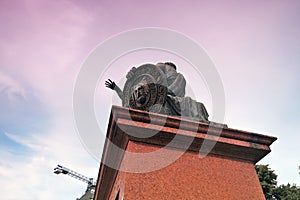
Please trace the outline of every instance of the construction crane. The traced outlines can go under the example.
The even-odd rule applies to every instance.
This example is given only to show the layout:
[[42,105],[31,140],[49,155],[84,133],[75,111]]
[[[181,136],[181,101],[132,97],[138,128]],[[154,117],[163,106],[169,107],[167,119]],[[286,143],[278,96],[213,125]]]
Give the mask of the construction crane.
[[93,181],[93,178],[89,178],[76,172],[72,170],[67,168],[60,165],[56,165],[58,166],[54,168],[54,173],[57,174],[62,174],[60,173],[71,176],[72,177],[87,183],[88,184],[87,191],[93,186],[95,185]]

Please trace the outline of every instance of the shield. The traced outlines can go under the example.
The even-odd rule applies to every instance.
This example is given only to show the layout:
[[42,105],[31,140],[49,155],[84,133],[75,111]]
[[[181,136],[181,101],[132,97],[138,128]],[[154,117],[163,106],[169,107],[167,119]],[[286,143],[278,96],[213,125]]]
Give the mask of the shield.
[[126,81],[123,91],[123,100],[122,102],[123,106],[132,108],[142,110],[158,113],[162,113],[164,103],[165,103],[167,96],[167,80],[165,75],[161,69],[155,65],[151,64],[144,64],[137,68],[133,71],[134,75]]

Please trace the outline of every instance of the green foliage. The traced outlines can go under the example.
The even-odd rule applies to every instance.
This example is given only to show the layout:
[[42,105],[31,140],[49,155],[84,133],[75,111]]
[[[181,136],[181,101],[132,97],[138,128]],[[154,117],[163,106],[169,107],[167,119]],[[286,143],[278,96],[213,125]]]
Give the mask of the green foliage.
[[272,170],[267,166],[269,165],[255,165],[255,168],[265,196],[267,200],[300,200],[300,188],[295,185],[296,184],[290,185],[291,184],[277,186],[277,176],[274,172],[274,170]]
[[255,168],[258,175],[259,180],[261,184],[263,191],[267,200],[269,199],[273,199],[274,195],[273,194],[277,186],[277,176],[274,172],[274,171],[269,168],[268,165],[255,165]]
[[298,187],[294,184],[292,185],[289,184],[285,185],[281,185],[275,189],[274,194],[275,199],[286,200],[300,200],[300,188]]

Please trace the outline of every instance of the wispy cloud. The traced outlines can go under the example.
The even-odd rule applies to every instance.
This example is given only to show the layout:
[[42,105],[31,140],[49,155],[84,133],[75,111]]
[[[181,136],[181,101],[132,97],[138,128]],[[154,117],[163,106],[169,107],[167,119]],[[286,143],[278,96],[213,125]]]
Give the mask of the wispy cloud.
[[0,10],[0,23],[7,28],[1,30],[0,49],[1,56],[0,63],[0,111],[0,131],[1,137],[5,137],[5,144],[0,146],[0,185],[2,185],[1,196],[6,199],[56,199],[74,199],[80,197],[85,190],[86,184],[68,177],[53,174],[53,168],[58,164],[64,165],[90,177],[96,178],[98,164],[83,148],[78,137],[75,132],[72,116],[72,99],[73,83],[79,66],[87,52],[83,38],[87,37],[86,30],[91,20],[90,13],[79,7],[71,1],[57,2],[37,1],[26,1],[24,2],[1,2]]
[[44,150],[44,149],[48,147],[42,145],[40,141],[38,141],[38,138],[35,138],[29,135],[23,135],[23,136],[15,134],[5,132],[4,134],[10,139],[19,144],[31,149],[31,150],[38,151]]
[[[77,137],[69,133],[63,132],[61,127],[59,127],[60,133],[51,132],[46,135],[40,135],[34,134],[34,136],[30,135],[22,136],[10,133],[5,133],[6,136],[17,143],[26,147],[29,153],[24,155],[22,152],[10,152],[0,147],[1,154],[0,171],[0,183],[3,187],[3,195],[9,199],[19,199],[20,195],[21,195],[23,199],[66,199],[79,197],[84,191],[86,186],[85,183],[75,180],[70,177],[58,176],[53,173],[53,168],[58,164],[63,164],[81,173],[94,178],[97,173],[97,162],[87,155],[86,151],[82,147]],[[92,168],[89,167],[85,168],[85,166],[96,166]],[[85,162],[84,167],[81,163]],[[19,192],[11,192],[14,190]]]
[[[74,1],[8,1],[1,1],[0,12],[1,31],[0,36],[0,134],[7,140],[13,141],[12,152],[4,145],[0,145],[0,183],[2,187],[1,196],[6,199],[25,199],[67,199],[79,197],[86,186],[70,178],[53,174],[52,169],[59,163],[91,177],[96,177],[99,164],[85,151],[75,131],[72,113],[72,96],[73,86],[81,64],[88,53],[95,45],[112,35],[127,29],[148,26],[166,27],[183,32],[203,44],[217,65],[223,81],[227,98],[227,123],[234,128],[265,131],[288,139],[280,139],[274,153],[278,155],[293,155],[288,165],[298,165],[295,152],[298,145],[289,146],[289,141],[295,143],[298,138],[295,133],[299,108],[297,91],[299,91],[299,42],[299,22],[295,20],[299,18],[299,2],[288,3],[280,1],[264,2],[249,2],[241,5],[232,0],[225,4],[196,1],[188,3],[168,1],[153,3],[133,0],[124,4],[114,1],[105,2],[93,1],[86,2]],[[111,102],[111,91],[101,92],[98,96],[104,104],[98,105],[99,120],[102,124],[101,130],[105,130]],[[274,160],[267,160],[278,169],[278,173],[286,177],[282,181],[297,180],[286,169],[287,164],[281,160],[286,156],[274,156]],[[126,66],[114,67],[107,76],[117,77],[126,71]],[[179,66],[180,71],[187,77],[194,77],[184,66]],[[285,135],[285,124],[282,124],[282,115],[289,126],[289,137]],[[199,90],[196,95],[200,98],[204,95]],[[197,79],[193,79],[194,88],[197,88]],[[293,121],[288,117],[293,113]]]
[[3,72],[0,71],[0,96],[5,96],[7,97],[9,101],[13,101],[13,102],[21,98],[22,99],[26,99],[25,90],[18,82],[8,75]]

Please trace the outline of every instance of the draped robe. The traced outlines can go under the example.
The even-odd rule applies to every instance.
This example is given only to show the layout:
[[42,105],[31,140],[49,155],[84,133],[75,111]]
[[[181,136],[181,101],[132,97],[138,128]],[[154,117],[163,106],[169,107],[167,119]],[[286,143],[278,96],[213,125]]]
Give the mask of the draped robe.
[[167,79],[168,89],[168,93],[165,107],[167,114],[174,115],[183,116],[198,119],[196,120],[207,122],[208,120],[208,116],[209,116],[205,107],[201,102],[198,102],[189,97],[186,97],[185,94],[186,81],[183,75],[179,73],[173,68],[169,66],[164,65],[164,66],[161,65],[159,66],[165,74]]

